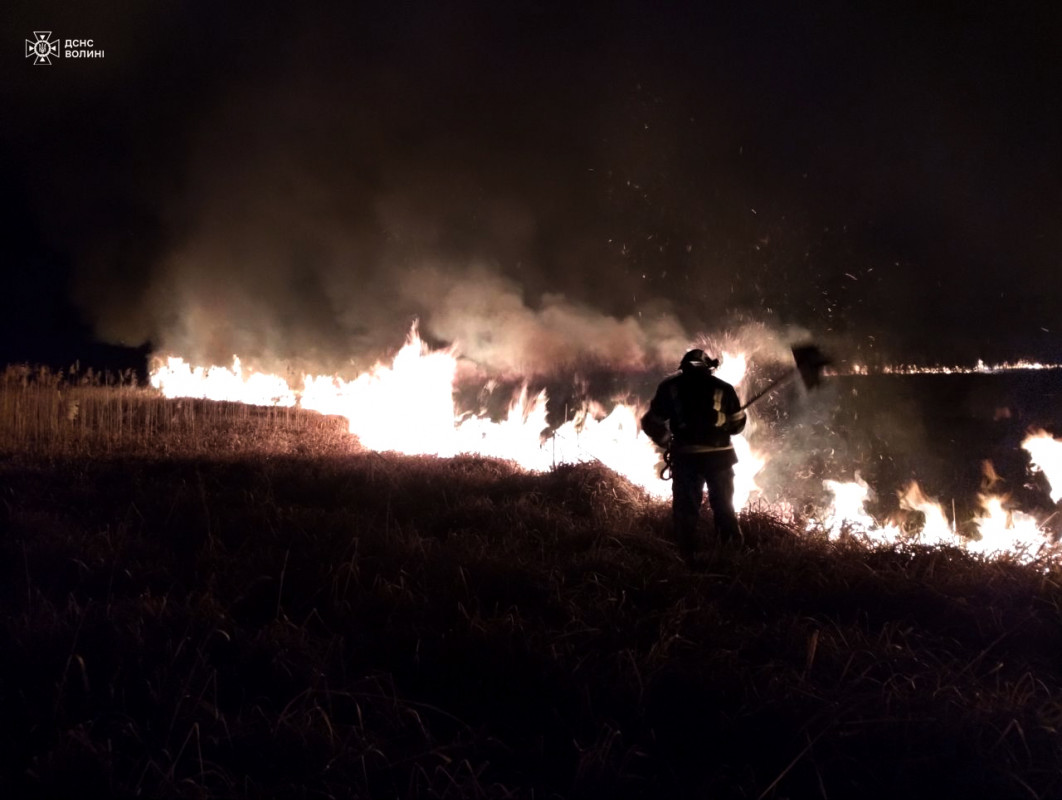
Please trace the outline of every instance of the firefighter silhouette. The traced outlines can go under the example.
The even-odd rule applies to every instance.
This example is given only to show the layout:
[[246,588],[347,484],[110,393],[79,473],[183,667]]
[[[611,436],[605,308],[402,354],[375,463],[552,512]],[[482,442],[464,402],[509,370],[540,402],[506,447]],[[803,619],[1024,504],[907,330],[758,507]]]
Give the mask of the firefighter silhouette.
[[674,535],[683,556],[688,562],[698,549],[697,523],[706,486],[717,538],[724,543],[740,544],[743,537],[733,504],[734,486],[734,466],[738,461],[730,436],[742,432],[746,423],[746,416],[733,386],[712,374],[720,363],[698,348],[686,353],[681,360],[679,371],[660,383],[648,410],[641,420],[642,428],[656,444],[669,454],[673,485],[673,511]]

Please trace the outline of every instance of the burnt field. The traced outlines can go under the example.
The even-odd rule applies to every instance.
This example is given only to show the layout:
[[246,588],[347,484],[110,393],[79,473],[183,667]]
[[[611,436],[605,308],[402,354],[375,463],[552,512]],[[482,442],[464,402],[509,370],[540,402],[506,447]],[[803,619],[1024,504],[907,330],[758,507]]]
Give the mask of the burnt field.
[[211,403],[158,400],[131,389],[95,387],[72,420],[49,390],[4,406],[0,500],[0,789],[10,797],[754,797],[1055,797],[1062,793],[1062,574],[1056,566],[984,561],[954,549],[876,549],[800,535],[768,514],[744,514],[750,550],[708,550],[694,571],[682,564],[668,540],[668,510],[599,465],[566,466],[535,476],[503,462],[469,457],[445,460],[360,452],[337,419]]

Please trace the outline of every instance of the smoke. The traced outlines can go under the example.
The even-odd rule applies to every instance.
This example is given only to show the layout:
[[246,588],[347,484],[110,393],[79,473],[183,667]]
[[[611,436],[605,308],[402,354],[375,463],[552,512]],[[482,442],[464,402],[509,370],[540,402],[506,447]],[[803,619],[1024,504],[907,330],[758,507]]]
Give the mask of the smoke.
[[[778,328],[797,322],[863,361],[894,343],[939,349],[944,341],[983,343],[989,329],[968,312],[999,271],[969,281],[969,253],[948,251],[991,207],[959,221],[933,213],[954,208],[949,174],[933,175],[929,196],[908,167],[923,148],[899,103],[863,108],[845,76],[892,75],[898,59],[891,36],[870,37],[866,68],[837,68],[856,54],[801,43],[799,59],[763,58],[709,9],[665,21],[650,5],[602,14],[591,5],[479,4],[457,13],[437,4],[350,4],[346,11],[310,11],[268,1],[259,15],[227,9],[180,3],[132,30],[101,28],[109,49],[76,107],[27,83],[17,119],[41,119],[39,134],[15,143],[29,156],[42,230],[75,260],[74,297],[101,337],[210,362],[228,362],[236,352],[249,364],[329,371],[358,369],[394,350],[415,317],[439,343],[455,343],[483,368],[535,373],[582,364],[623,367],[674,361],[683,341],[703,330],[721,331],[752,315]],[[849,28],[842,14],[827,42],[847,43]],[[957,112],[942,129],[957,139],[965,118]],[[963,197],[995,196],[966,181]],[[925,99],[914,110],[939,114],[940,105]],[[76,187],[92,187],[91,203]]]
[[454,344],[461,354],[476,362],[484,370],[503,377],[541,375],[590,369],[607,369],[619,372],[629,372],[676,363],[691,339],[676,317],[659,304],[621,318],[611,316],[559,294],[545,293],[536,308],[529,307],[522,287],[512,280],[478,267],[460,273],[420,269],[404,277],[403,292],[425,310],[424,329],[433,336]]
[[[1056,350],[1057,180],[1058,59],[1044,49],[1058,37],[1016,35],[1011,12],[952,20],[940,36],[908,37],[887,14],[841,4],[809,25],[798,10],[692,4],[665,15],[652,3],[368,3],[304,5],[264,0],[252,8],[196,1],[129,5],[117,14],[95,2],[55,5],[42,23],[39,4],[14,4],[10,30],[28,32],[42,25],[100,40],[107,59],[53,68],[9,70],[4,86],[11,123],[2,130],[9,258],[27,272],[46,267],[41,286],[72,299],[101,338],[223,363],[232,356],[347,370],[394,349],[415,316],[438,339],[461,341],[485,363],[539,370],[545,362],[667,360],[678,331],[722,330],[749,313],[777,327],[797,322],[855,361],[1053,359]],[[452,286],[484,275],[499,298],[486,306],[512,329],[487,328],[463,318]],[[439,298],[408,288],[425,269],[445,275]],[[1019,22],[1030,31],[1056,30],[1056,21],[1035,13]],[[37,307],[32,289],[9,294],[9,308]],[[1000,48],[998,60],[970,41]]]
[[[616,30],[590,63],[577,39],[541,49],[529,44],[525,28],[485,10],[467,17],[422,10],[412,19],[358,19],[345,26],[324,25],[312,15],[293,20],[267,61],[227,37],[200,46],[224,51],[232,74],[199,72],[188,77],[199,85],[179,93],[180,116],[157,113],[134,148],[145,167],[133,199],[150,225],[132,237],[105,223],[92,226],[76,278],[74,294],[102,338],[134,344],[150,340],[156,349],[203,363],[228,363],[235,353],[256,369],[351,373],[393,352],[415,318],[436,344],[452,344],[484,370],[507,375],[599,368],[626,370],[674,365],[695,331],[725,329],[736,310],[761,307],[762,276],[750,275],[749,253],[735,252],[733,236],[763,238],[736,197],[733,134],[691,125],[689,87],[662,63],[633,72],[617,48],[632,31]],[[403,32],[432,32],[424,39],[379,38],[382,29],[398,24]],[[276,43],[279,32],[259,20],[252,41]]]
[[[485,371],[503,375],[546,375],[576,369],[630,370],[673,366],[706,316],[719,329],[734,298],[732,264],[695,244],[705,208],[685,202],[691,187],[672,183],[653,165],[656,145],[669,137],[664,123],[683,108],[654,114],[662,130],[645,139],[641,107],[625,111],[628,97],[643,92],[635,82],[600,84],[594,71],[576,63],[577,42],[564,57],[571,74],[557,73],[546,54],[533,50],[491,69],[499,43],[482,47],[480,24],[494,30],[498,20],[464,22],[444,14],[445,30],[419,51],[406,43],[359,49],[333,29],[325,32],[303,20],[291,34],[291,50],[249,72],[206,81],[202,99],[183,99],[189,112],[156,152],[150,142],[137,145],[165,170],[156,193],[143,195],[156,229],[137,243],[124,236],[97,235],[78,272],[74,293],[102,338],[130,343],[150,340],[157,352],[178,354],[197,363],[229,363],[234,354],[257,369],[352,373],[395,351],[415,318],[433,344],[451,344]],[[601,108],[585,107],[587,94],[600,98]],[[518,42],[520,30],[504,33]]]

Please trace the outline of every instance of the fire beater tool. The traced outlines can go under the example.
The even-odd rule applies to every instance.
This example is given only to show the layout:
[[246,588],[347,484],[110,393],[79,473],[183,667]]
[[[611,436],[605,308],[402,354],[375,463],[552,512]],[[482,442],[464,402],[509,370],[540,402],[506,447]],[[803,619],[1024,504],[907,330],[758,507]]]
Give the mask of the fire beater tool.
[[811,343],[792,347],[794,359],[794,367],[770,383],[744,403],[741,407],[742,411],[748,408],[774,389],[799,377],[807,390],[815,389],[821,383],[822,371],[832,361],[816,346]]

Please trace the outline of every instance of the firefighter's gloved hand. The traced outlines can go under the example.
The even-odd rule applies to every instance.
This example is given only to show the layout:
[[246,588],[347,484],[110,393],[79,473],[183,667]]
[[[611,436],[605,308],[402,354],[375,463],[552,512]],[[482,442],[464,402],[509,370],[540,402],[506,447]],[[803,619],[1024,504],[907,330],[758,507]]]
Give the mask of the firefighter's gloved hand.
[[730,415],[726,419],[725,427],[730,434],[736,434],[740,433],[744,430],[747,420],[747,416],[745,410],[740,410]]

